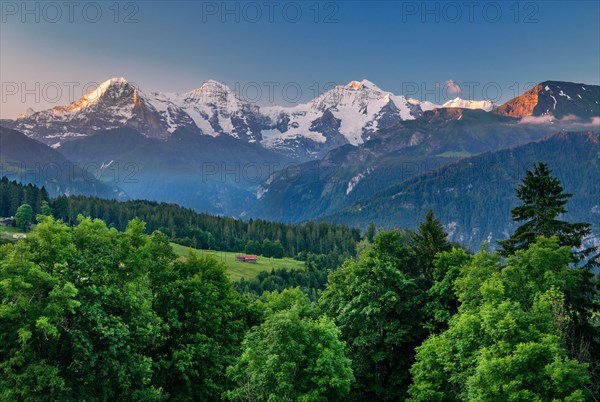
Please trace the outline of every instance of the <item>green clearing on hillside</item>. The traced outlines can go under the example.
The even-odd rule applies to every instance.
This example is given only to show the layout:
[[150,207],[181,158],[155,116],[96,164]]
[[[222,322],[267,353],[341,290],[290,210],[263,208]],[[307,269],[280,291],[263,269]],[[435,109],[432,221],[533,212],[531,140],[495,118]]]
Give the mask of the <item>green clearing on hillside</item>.
[[21,229],[16,227],[8,226],[0,226],[0,234],[9,233],[7,234],[22,233],[28,233],[26,232],[25,232]]
[[278,268],[297,269],[304,269],[305,265],[303,261],[299,261],[289,258],[275,259],[277,258],[268,258],[259,256],[256,264],[236,261],[236,255],[241,253],[229,252],[225,252],[210,250],[200,250],[180,245],[175,243],[171,243],[174,251],[178,256],[183,257],[188,256],[190,252],[195,252],[200,255],[210,255],[226,265],[228,274],[231,280],[238,280],[242,278],[247,279],[252,279],[260,272]]
[[12,239],[12,235],[18,233],[27,233],[30,231],[23,231],[21,228],[9,226],[1,226],[0,224],[0,237],[3,237]]

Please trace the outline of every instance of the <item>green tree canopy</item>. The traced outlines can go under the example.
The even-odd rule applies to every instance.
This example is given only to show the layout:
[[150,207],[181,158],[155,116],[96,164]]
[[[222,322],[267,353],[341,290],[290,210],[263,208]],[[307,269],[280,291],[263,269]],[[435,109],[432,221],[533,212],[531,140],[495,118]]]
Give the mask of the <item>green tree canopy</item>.
[[452,246],[447,239],[448,234],[445,231],[440,221],[434,217],[433,210],[429,210],[425,217],[425,221],[420,223],[417,231],[413,235],[413,246],[416,256],[416,261],[418,266],[418,270],[429,281],[433,280],[434,272],[434,259],[437,253],[451,250]]
[[349,260],[340,268],[330,275],[329,284],[318,301],[322,310],[333,319],[341,331],[343,340],[347,342],[352,360],[352,366],[356,380],[354,396],[358,399],[379,400],[397,400],[404,397],[410,378],[408,371],[413,361],[414,349],[426,336],[421,324],[420,310],[425,296],[425,289],[420,287],[419,282],[404,272],[413,270],[411,252],[407,245],[407,238],[402,232],[381,232],[375,237],[373,246],[361,254],[358,261]]
[[28,230],[31,225],[33,221],[33,211],[32,207],[28,204],[23,204],[19,206],[14,217],[16,226],[23,230]]
[[276,292],[267,297],[265,308],[267,315],[265,322],[249,331],[244,340],[241,355],[235,364],[228,369],[228,376],[235,382],[235,388],[225,393],[227,399],[240,401],[328,401],[343,400],[348,394],[353,378],[350,361],[345,355],[345,344],[339,340],[339,331],[333,322],[326,317],[314,318],[315,313],[309,305],[307,297],[297,289],[284,291],[280,294]]
[[130,222],[124,232],[107,228],[103,221],[80,218],[77,226],[69,227],[52,218],[39,215],[39,222],[26,241],[0,246],[0,400],[165,400],[218,400],[229,384],[224,371],[237,354],[243,337],[251,323],[257,322],[259,315],[249,312],[247,303],[233,291],[222,266],[214,259],[191,256],[183,260],[177,259],[165,235],[157,232],[149,236],[144,234],[145,224],[137,219]]
[[564,294],[577,284],[580,271],[568,269],[571,248],[559,246],[557,238],[547,239],[542,237],[527,250],[517,252],[517,256],[509,258],[507,265],[502,265],[499,258],[484,250],[462,266],[455,284],[460,303],[459,312],[450,322],[448,330],[427,339],[417,350],[416,362],[412,369],[414,383],[410,387],[411,401],[507,400],[557,400],[584,401],[589,395],[590,378],[586,366],[569,357],[563,329],[570,318],[564,302]]
[[447,251],[437,254],[433,264],[434,265],[433,284],[427,291],[427,301],[423,309],[423,314],[427,321],[425,325],[428,330],[432,333],[437,333],[446,329],[451,317],[458,312],[459,302],[455,289],[455,281],[459,277],[461,267],[468,263],[471,259],[472,255],[466,253],[465,249],[455,249],[451,251]]

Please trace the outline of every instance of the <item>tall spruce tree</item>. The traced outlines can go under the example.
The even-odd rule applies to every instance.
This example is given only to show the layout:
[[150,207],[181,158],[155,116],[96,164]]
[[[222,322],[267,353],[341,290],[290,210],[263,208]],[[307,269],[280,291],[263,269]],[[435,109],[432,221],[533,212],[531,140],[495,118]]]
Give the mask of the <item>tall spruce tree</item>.
[[[517,222],[526,222],[517,228],[511,237],[498,242],[502,248],[501,253],[506,256],[514,254],[518,250],[524,250],[536,241],[537,237],[542,236],[549,237],[558,236],[560,246],[568,246],[581,249],[583,238],[591,233],[591,225],[587,223],[570,223],[559,219],[560,215],[567,212],[565,205],[572,194],[565,193],[560,181],[552,175],[548,165],[544,163],[537,163],[529,170],[516,191],[517,196],[523,203],[511,210],[512,219]],[[584,259],[592,254],[595,249],[591,248],[576,253],[579,260]]]
[[424,277],[429,280],[433,280],[434,263],[434,259],[437,253],[451,250],[452,246],[447,239],[448,234],[445,231],[440,221],[434,217],[433,210],[430,209],[425,217],[425,221],[420,223],[418,231],[413,234],[414,249],[416,256],[418,271]]

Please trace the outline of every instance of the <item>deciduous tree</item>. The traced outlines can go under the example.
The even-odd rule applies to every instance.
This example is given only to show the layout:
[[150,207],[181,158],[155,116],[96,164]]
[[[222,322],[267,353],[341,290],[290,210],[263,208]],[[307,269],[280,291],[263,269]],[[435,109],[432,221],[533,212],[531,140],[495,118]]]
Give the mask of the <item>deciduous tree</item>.
[[33,211],[32,207],[28,204],[22,204],[17,210],[14,218],[16,226],[24,231],[28,230],[31,225],[33,221]]
[[244,340],[242,353],[235,365],[228,369],[228,375],[237,385],[224,395],[230,400],[245,401],[331,401],[344,400],[347,396],[353,379],[350,360],[345,356],[345,345],[339,338],[339,331],[333,322],[325,317],[315,318],[306,296],[298,290],[286,290],[280,294],[275,293],[268,297],[266,305],[267,317],[264,323],[250,331]]

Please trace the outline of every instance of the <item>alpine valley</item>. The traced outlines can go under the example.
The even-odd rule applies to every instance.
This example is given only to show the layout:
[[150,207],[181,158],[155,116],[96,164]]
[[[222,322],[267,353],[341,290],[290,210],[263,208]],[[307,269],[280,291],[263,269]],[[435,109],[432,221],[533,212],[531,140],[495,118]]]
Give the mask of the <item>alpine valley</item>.
[[[414,227],[432,207],[454,239],[478,247],[482,242],[502,239],[510,232],[511,218],[507,212],[516,203],[512,191],[526,169],[535,161],[547,162],[574,195],[569,211],[574,218],[593,223],[594,240],[600,238],[600,152],[600,86],[556,81],[542,82],[521,95],[499,106],[489,101],[454,99],[440,105],[392,94],[365,80],[339,85],[308,102],[289,107],[277,106],[262,107],[242,99],[226,85],[212,80],[187,93],[160,93],[143,91],[123,78],[112,78],[73,103],[41,111],[28,110],[13,120],[0,120],[0,175],[45,186],[51,195],[79,194],[122,199],[146,199],[171,202],[212,214],[290,222],[325,219],[365,227],[372,222],[382,227]],[[484,204],[492,194],[499,199],[493,209]],[[46,172],[49,165],[57,166],[60,174]],[[73,166],[67,177],[64,166]]]

